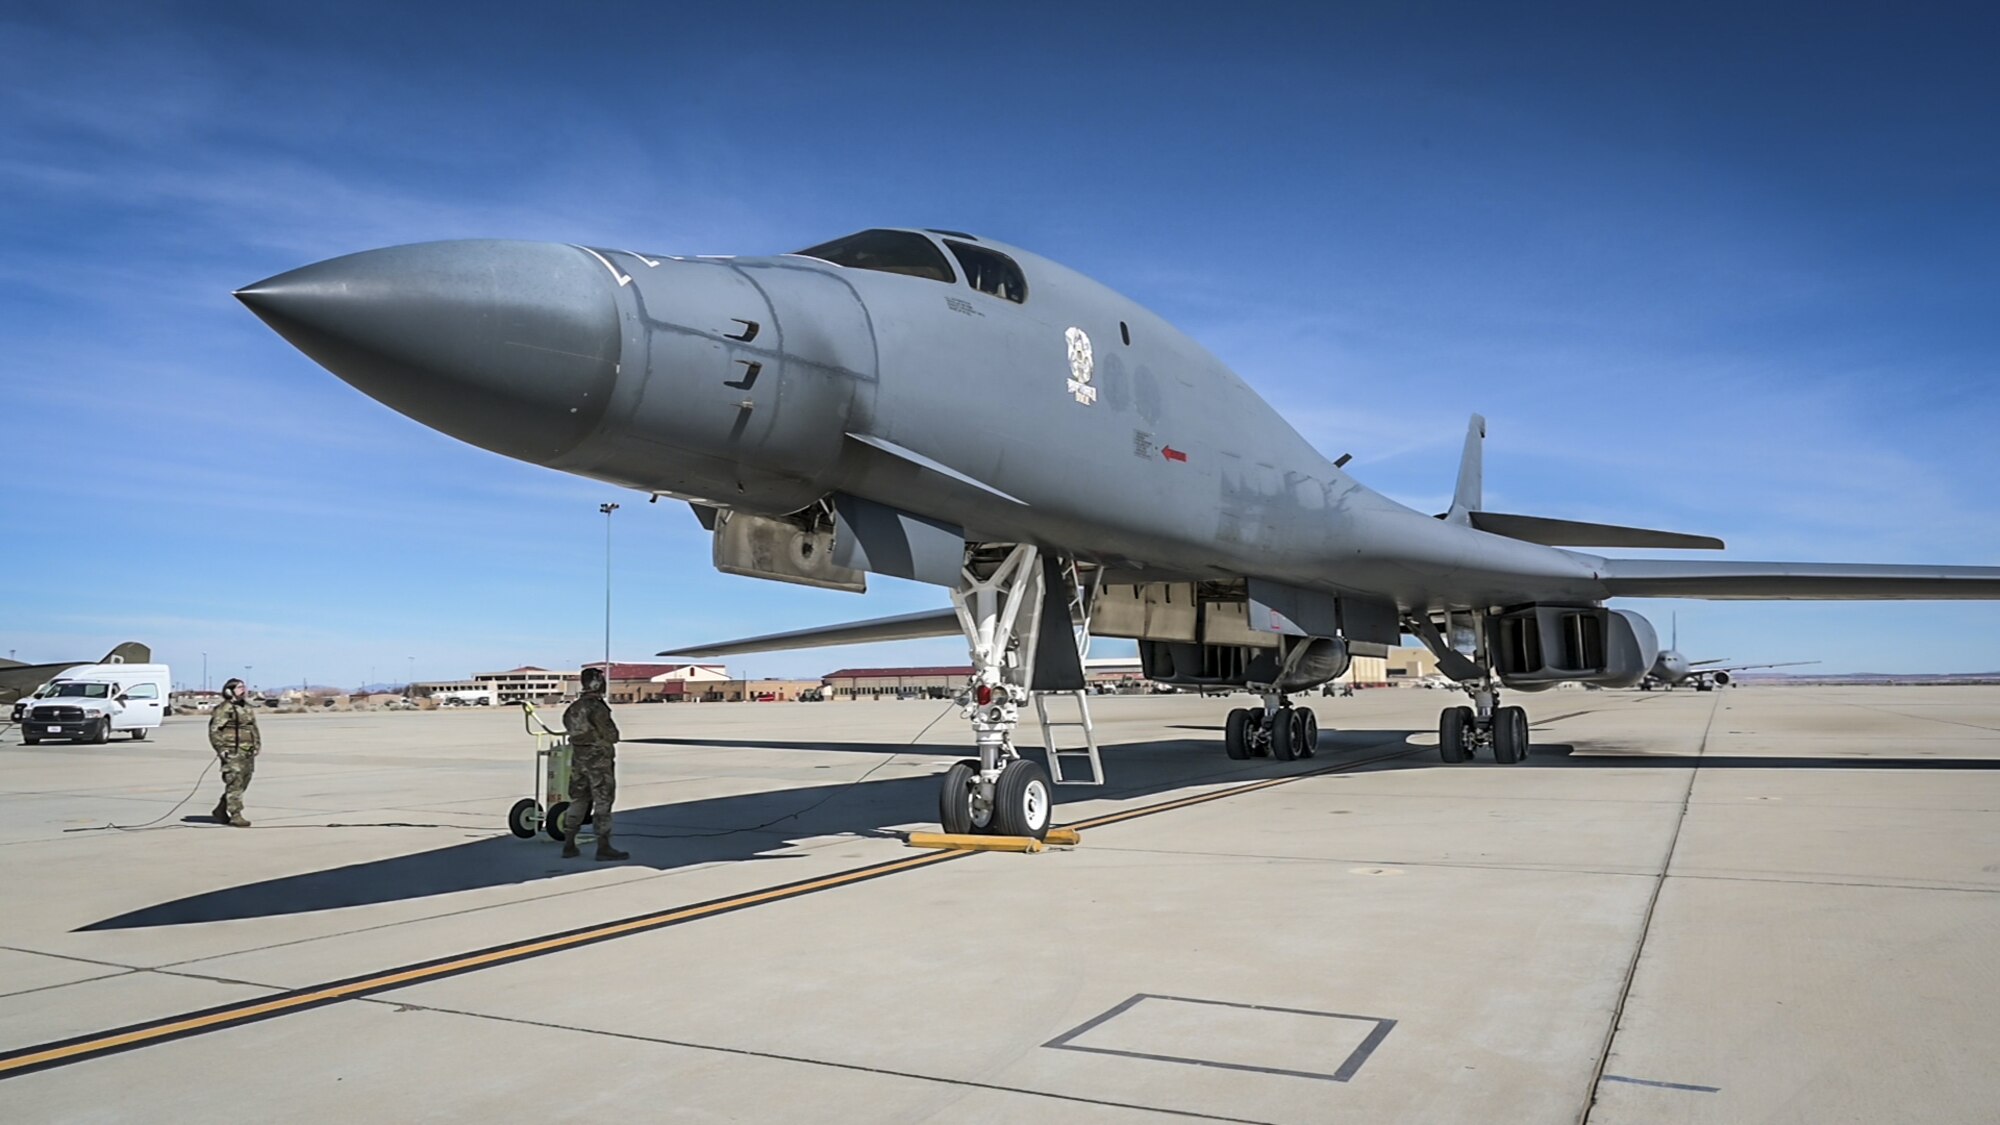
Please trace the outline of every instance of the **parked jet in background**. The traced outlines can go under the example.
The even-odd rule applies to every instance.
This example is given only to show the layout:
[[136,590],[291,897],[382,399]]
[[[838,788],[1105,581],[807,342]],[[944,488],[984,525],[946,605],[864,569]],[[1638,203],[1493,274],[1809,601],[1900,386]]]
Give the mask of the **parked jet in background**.
[[1797,661],[1757,664],[1727,665],[1724,658],[1689,662],[1678,649],[1678,622],[1676,613],[1673,619],[1669,647],[1663,650],[1639,686],[1642,691],[1690,686],[1697,691],[1705,692],[1732,683],[1731,673],[1751,670],[1816,664],[1820,661]]
[[1440,754],[1455,763],[1487,748],[1498,762],[1520,762],[1529,747],[1524,709],[1500,704],[1500,690],[1538,691],[1566,681],[1631,687],[1656,665],[1661,645],[1643,616],[1603,605],[1611,597],[2000,599],[2000,568],[1608,559],[1562,547],[1720,548],[1713,538],[1483,511],[1479,419],[1472,419],[1452,509],[1435,517],[1379,495],[1320,454],[1230,369],[1153,313],[1083,276],[1022,250],[953,231],[874,229],[776,257],[688,259],[564,245],[487,241],[427,243],[337,257],[248,286],[236,295],[271,327],[327,369],[394,409],[476,446],[574,474],[688,502],[714,535],[714,563],[727,572],[860,592],[870,571],[940,585],[952,609],[675,651],[717,653],[960,633],[975,668],[960,698],[980,755],[947,771],[939,801],[944,827],[1043,835],[1055,794],[1047,771],[1012,744],[1022,704],[1084,687],[1073,630],[1136,639],[1144,673],[1161,684],[1260,692],[1264,705],[1231,712],[1224,745],[1232,757],[1310,754],[1316,723],[1289,695],[1337,677],[1357,651],[1378,652],[1415,634],[1472,700],[1440,714]]

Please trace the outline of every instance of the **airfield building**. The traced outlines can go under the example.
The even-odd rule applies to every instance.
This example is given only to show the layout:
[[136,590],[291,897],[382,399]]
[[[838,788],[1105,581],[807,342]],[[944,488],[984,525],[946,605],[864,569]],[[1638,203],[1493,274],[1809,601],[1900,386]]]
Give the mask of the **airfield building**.
[[479,673],[473,676],[472,689],[491,689],[497,704],[504,706],[527,702],[540,705],[557,703],[577,695],[581,691],[580,671],[553,671],[533,666],[524,666],[504,672]]
[[889,698],[950,698],[971,676],[971,666],[933,666],[924,667],[848,668],[829,673],[823,678],[829,700],[843,701]]
[[[607,669],[607,702],[615,704],[652,702],[699,698],[710,686],[729,680],[726,666],[718,664],[613,663]],[[607,668],[601,661],[585,667]]]

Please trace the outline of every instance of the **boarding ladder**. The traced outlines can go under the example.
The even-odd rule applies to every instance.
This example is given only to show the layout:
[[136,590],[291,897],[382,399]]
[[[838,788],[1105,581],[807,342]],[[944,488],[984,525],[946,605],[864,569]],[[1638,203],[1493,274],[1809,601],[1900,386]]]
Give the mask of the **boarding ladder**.
[[[1104,782],[1104,774],[1087,698],[1087,690],[1033,692],[1041,731],[1042,744],[1052,781],[1058,784],[1101,786]],[[1086,667],[1090,639],[1089,618],[1097,577],[1094,573],[1089,589],[1080,582],[1075,565],[1072,561],[1065,572],[1069,579],[1065,583],[1080,665]],[[1073,719],[1051,718],[1047,702],[1051,696],[1072,698],[1075,706]],[[1089,777],[1065,778],[1063,772],[1064,757],[1088,760]],[[1057,730],[1080,732],[1083,745],[1064,747]]]

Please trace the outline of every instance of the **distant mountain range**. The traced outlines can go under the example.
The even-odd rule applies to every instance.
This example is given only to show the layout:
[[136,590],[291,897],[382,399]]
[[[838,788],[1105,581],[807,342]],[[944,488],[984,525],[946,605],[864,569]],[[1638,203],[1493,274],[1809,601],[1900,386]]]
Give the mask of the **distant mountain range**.
[[1977,684],[2000,683],[2000,671],[1967,673],[1887,673],[1871,672],[1840,674],[1816,673],[1749,672],[1731,675],[1745,682],[1784,682],[1804,684],[1819,683],[1849,683],[1856,684],[1879,683],[1911,684],[1919,683],[1954,684]]

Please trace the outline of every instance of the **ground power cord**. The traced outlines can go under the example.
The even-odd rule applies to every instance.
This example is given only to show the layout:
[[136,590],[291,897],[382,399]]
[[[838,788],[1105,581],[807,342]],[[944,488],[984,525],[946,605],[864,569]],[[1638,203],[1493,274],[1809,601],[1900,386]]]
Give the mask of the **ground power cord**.
[[[652,833],[619,829],[615,834],[620,837],[639,837],[661,839],[691,839],[712,838],[761,831],[809,813],[866,781],[882,768],[895,760],[897,754],[891,751],[861,775],[840,785],[809,804],[757,825],[703,832],[665,833]],[[905,745],[915,745],[954,709],[959,705],[953,701],[911,738]]]
[[87,832],[114,830],[124,832],[155,830],[155,826],[166,828],[177,828],[183,825],[161,825],[160,822],[180,811],[201,789],[209,773],[219,760],[212,758],[203,769],[194,786],[176,805],[151,821],[136,825],[120,825],[113,823],[97,826],[92,826],[64,829],[64,833]]
[[[866,781],[898,756],[892,751],[861,775],[841,785],[809,804],[757,825],[703,832],[659,833],[621,831],[617,835],[663,839],[685,839],[712,838],[760,831],[809,813]],[[200,790],[219,759],[211,759],[205,766],[191,790],[169,810],[150,821],[134,825],[105,824],[64,829],[64,833],[108,831],[133,832],[189,827],[182,824],[164,825],[160,823],[181,810]],[[402,828],[431,829],[452,828],[483,831],[483,826],[403,822],[377,823],[278,824],[266,825],[266,829],[285,828]],[[915,745],[958,704],[952,702],[904,745]],[[0,726],[0,734],[15,724],[9,722]]]

